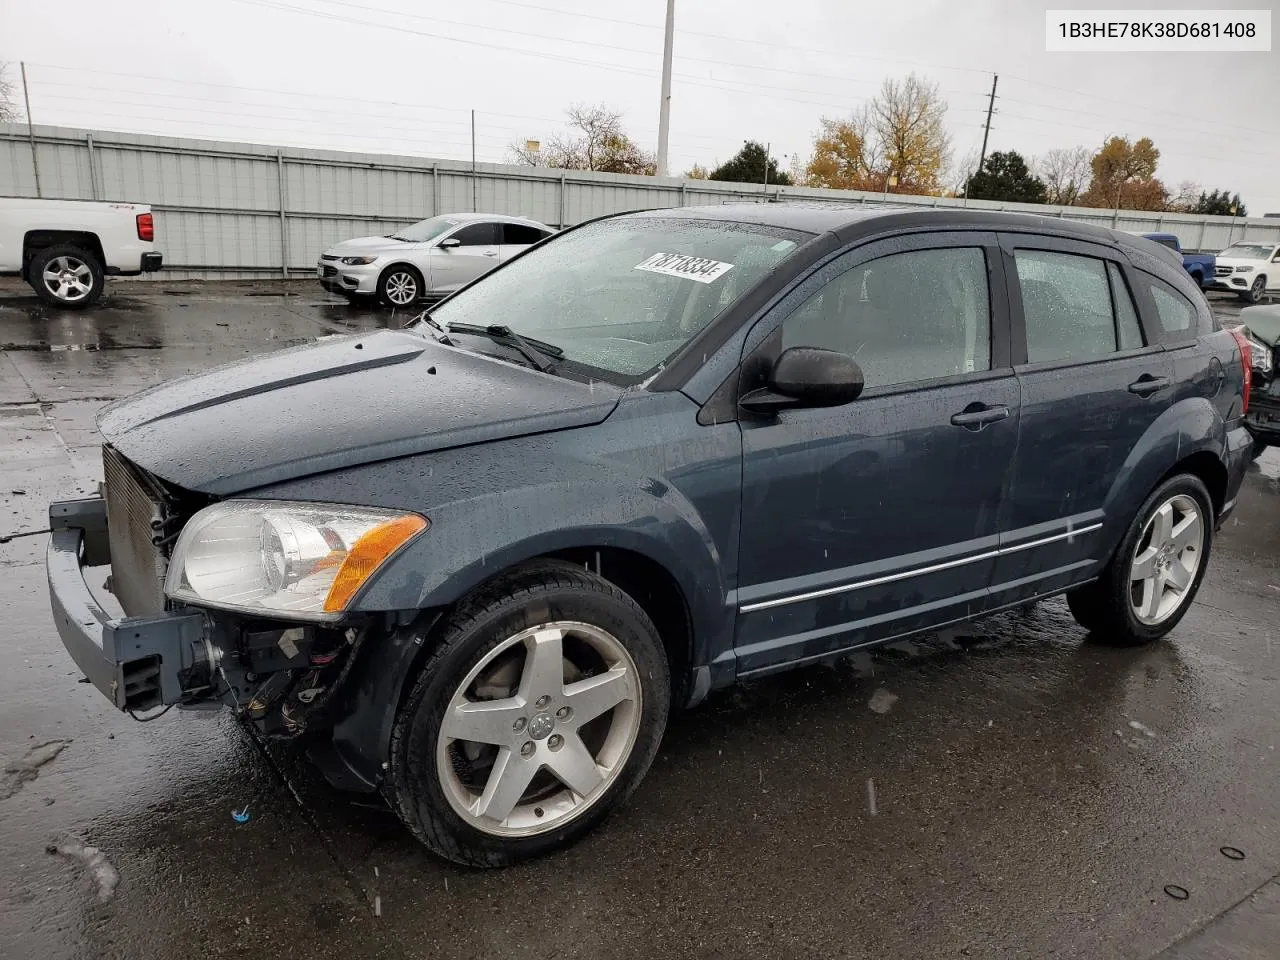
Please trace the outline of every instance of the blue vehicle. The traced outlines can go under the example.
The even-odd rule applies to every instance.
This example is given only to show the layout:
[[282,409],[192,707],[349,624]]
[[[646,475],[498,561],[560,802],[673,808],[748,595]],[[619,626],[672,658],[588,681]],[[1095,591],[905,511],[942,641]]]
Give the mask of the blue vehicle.
[[1194,282],[1203,290],[1211,284],[1215,275],[1216,259],[1215,254],[1187,253],[1182,250],[1179,239],[1176,235],[1168,233],[1145,233],[1144,237],[1169,248],[1182,258],[1183,267]]
[[[959,210],[891,210],[775,203],[638,212],[588,222],[544,241],[458,291],[407,328],[326,340],[158,386],[103,411],[104,496],[52,504],[48,578],[56,626],[75,664],[117,708],[135,711],[224,703],[274,737],[308,736],[313,756],[336,785],[384,793],[409,829],[438,855],[472,866],[501,866],[551,851],[583,835],[638,786],[658,749],[670,709],[695,705],[718,687],[1064,593],[1075,617],[1102,642],[1137,645],[1162,639],[1187,612],[1206,570],[1215,531],[1232,512],[1253,445],[1244,424],[1249,348],[1243,334],[1216,330],[1204,298],[1184,272],[1146,241],[1094,227],[1016,214]],[[127,618],[113,619],[88,590],[85,567],[104,565]]]

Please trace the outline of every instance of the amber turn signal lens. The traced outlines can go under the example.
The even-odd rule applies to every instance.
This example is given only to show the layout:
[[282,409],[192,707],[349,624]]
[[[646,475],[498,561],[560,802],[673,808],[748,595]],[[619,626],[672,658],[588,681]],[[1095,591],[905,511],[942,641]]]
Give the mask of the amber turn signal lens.
[[323,609],[327,612],[341,612],[358,590],[382,563],[410,539],[428,527],[429,523],[425,518],[415,515],[406,515],[382,523],[360,537],[342,562],[325,600]]

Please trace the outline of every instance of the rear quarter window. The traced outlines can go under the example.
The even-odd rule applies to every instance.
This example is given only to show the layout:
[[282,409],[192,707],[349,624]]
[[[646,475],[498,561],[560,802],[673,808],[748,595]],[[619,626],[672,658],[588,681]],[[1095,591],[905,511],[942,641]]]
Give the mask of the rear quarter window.
[[1196,305],[1189,299],[1171,286],[1158,279],[1147,275],[1146,279],[1154,305],[1159,325],[1166,335],[1175,339],[1193,339],[1198,333],[1198,311]]

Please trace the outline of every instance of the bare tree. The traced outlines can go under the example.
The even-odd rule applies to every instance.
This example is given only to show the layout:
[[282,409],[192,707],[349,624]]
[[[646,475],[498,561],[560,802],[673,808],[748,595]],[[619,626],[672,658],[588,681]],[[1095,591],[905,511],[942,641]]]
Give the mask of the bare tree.
[[508,150],[518,163],[564,169],[654,175],[656,168],[654,158],[631,140],[622,128],[622,114],[602,104],[594,106],[574,105],[567,112],[571,133],[553,135],[539,151],[535,152],[520,144],[512,144]]
[[1092,152],[1082,145],[1070,148],[1059,148],[1048,151],[1034,165],[1035,174],[1046,184],[1046,204],[1074,206],[1085,191],[1092,175]]
[[1176,193],[1170,197],[1167,203],[1167,209],[1172,212],[1192,213],[1197,211],[1200,198],[1204,195],[1204,189],[1202,185],[1190,180],[1185,180],[1179,183]]
[[969,181],[979,170],[979,159],[980,153],[978,149],[971,149],[960,158],[949,164],[945,174],[945,183],[951,193],[958,197],[964,195]]
[[0,122],[10,122],[17,121],[22,115],[18,107],[18,97],[15,85],[9,78],[8,73],[10,64],[0,62]]

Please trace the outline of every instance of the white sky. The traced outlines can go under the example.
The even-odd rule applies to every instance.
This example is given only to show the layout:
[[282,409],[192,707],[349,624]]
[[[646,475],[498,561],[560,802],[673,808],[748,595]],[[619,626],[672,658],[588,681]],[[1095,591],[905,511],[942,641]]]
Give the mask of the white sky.
[[[665,0],[598,0],[573,12],[573,0],[57,0],[52,14],[33,0],[0,0],[0,61],[27,60],[34,120],[39,123],[442,157],[470,157],[470,109],[477,110],[477,151],[480,161],[502,161],[511,140],[544,139],[560,127],[567,104],[603,102],[623,112],[630,134],[649,149],[655,149]],[[1162,153],[1158,176],[1173,190],[1183,179],[1240,192],[1252,215],[1280,211],[1280,53],[1046,54],[1045,7],[1127,8],[1131,3],[1001,0],[861,0],[677,0],[670,163],[673,174],[730,158],[747,138],[769,143],[786,168],[793,153],[807,158],[820,115],[841,116],[875,94],[883,78],[915,71],[938,83],[949,103],[948,123],[957,159],[977,150],[992,71],[1001,75],[989,150],[1015,149],[1027,156],[1079,144],[1095,148],[1109,135],[1150,136]],[[1203,0],[1182,6],[1228,8],[1231,4]]]

